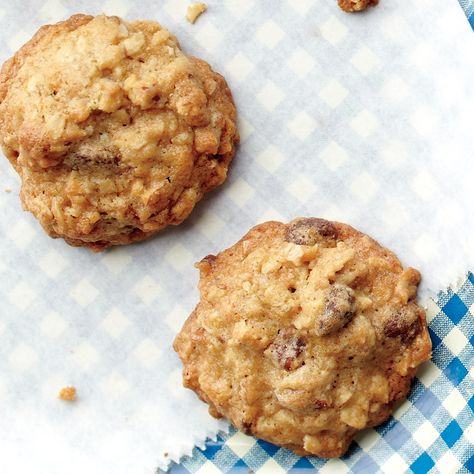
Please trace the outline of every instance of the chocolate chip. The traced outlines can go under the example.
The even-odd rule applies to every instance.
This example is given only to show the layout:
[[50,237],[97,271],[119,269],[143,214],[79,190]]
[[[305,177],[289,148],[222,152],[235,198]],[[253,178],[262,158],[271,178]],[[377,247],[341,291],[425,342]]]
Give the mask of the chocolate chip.
[[319,336],[327,335],[340,329],[350,322],[354,316],[355,306],[355,300],[354,291],[348,286],[339,284],[335,284],[331,286],[327,296],[325,306],[322,314],[319,318],[316,324],[316,328],[315,332]]
[[201,273],[201,275],[205,275],[211,273],[215,268],[217,260],[217,256],[210,254],[205,257],[199,262],[195,265],[196,269],[197,267]]
[[242,430],[245,434],[250,435],[252,432],[251,427],[252,429],[252,424],[248,422],[242,421]]
[[292,371],[302,366],[304,362],[300,356],[304,351],[306,344],[302,338],[297,336],[295,330],[291,328],[285,328],[279,332],[273,343],[269,346],[269,352],[272,357],[280,367],[287,371]]
[[211,265],[213,265],[217,259],[218,258],[214,255],[210,254],[206,256],[200,261],[202,262],[206,262],[210,264]]
[[385,323],[384,330],[384,336],[391,338],[401,337],[401,341],[408,344],[418,333],[420,329],[420,324],[416,308],[407,306],[394,313],[389,320]]
[[313,245],[325,239],[336,239],[338,234],[337,230],[332,222],[323,219],[315,218],[302,218],[290,224],[287,230],[286,237],[286,241],[300,245]]
[[328,408],[329,406],[329,405],[326,401],[322,400],[320,400],[316,399],[315,401],[314,399],[314,405],[316,409],[321,409]]

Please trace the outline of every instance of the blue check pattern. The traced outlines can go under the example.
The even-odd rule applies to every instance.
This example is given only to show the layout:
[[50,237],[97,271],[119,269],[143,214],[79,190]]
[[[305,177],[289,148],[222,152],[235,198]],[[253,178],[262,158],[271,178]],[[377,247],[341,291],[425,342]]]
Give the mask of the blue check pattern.
[[474,0],[459,0],[459,2],[464,10],[465,13],[468,19],[468,20],[473,28],[474,30]]
[[[329,472],[351,472],[369,474],[382,472],[445,473],[474,473],[474,273],[469,273],[464,281],[456,290],[450,289],[437,295],[435,314],[430,323],[430,333],[433,344],[432,363],[437,368],[430,372],[435,375],[416,378],[409,399],[409,407],[402,415],[396,415],[374,430],[372,443],[360,439],[354,442],[346,455],[334,465],[327,461],[314,457],[300,457],[286,449],[277,447],[265,441],[253,439],[245,454],[239,455],[241,450],[235,448],[236,430],[232,427],[228,434],[221,434],[215,441],[207,440],[205,449],[194,448],[191,456],[182,457],[180,464],[173,464],[167,472],[174,474],[217,472],[227,473],[270,472],[290,472],[294,474],[312,471]],[[474,0],[459,0],[471,25],[474,30]],[[454,328],[464,335],[466,343],[458,349],[452,341]]]

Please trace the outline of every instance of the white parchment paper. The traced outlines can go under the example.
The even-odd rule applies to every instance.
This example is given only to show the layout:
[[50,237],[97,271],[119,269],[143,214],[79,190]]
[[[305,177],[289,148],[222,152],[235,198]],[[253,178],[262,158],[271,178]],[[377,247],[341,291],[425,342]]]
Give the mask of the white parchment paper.
[[[19,181],[5,159],[0,160],[0,408],[0,473],[149,473],[186,453],[220,427],[194,395],[181,387],[180,363],[171,348],[173,337],[198,300],[196,261],[237,241],[252,225],[275,218],[287,221],[297,216],[318,216],[350,223],[395,251],[404,263],[420,269],[423,275],[422,296],[436,292],[474,267],[474,214],[472,210],[472,128],[474,61],[474,36],[456,0],[381,0],[380,6],[363,15],[344,15],[332,0],[240,1],[208,1],[209,9],[193,27],[185,21],[187,1],[126,1],[4,0],[0,5],[0,59],[6,59],[44,23],[60,20],[76,12],[117,14],[130,19],[146,18],[159,21],[178,36],[184,49],[207,60],[229,80],[239,111],[242,142],[226,184],[206,198],[184,225],[165,231],[146,243],[115,249],[98,255],[47,237],[32,216],[22,211],[18,198]],[[56,400],[58,390],[65,385],[76,385],[79,399],[71,404]]]

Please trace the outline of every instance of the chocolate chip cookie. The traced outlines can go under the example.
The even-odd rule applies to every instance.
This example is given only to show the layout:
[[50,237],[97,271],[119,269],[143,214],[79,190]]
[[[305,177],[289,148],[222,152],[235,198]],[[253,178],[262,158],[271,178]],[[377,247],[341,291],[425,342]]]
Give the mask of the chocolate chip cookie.
[[203,195],[224,181],[238,141],[235,106],[225,80],[203,61],[183,54],[176,38],[157,23],[146,21],[127,22],[116,17],[75,15],[66,21],[42,27],[31,40],[4,64],[0,76],[0,141],[4,152],[22,178],[21,198],[24,208],[35,215],[50,236],[63,238],[72,245],[86,246],[94,250],[143,239],[171,224],[178,224],[186,218]]
[[369,237],[347,225],[314,218],[300,218],[289,223],[269,222],[256,226],[235,245],[215,256],[209,255],[199,263],[201,300],[175,339],[174,346],[182,361],[184,386],[194,390],[208,404],[210,413],[216,417],[226,417],[239,429],[304,455],[335,457],[343,455],[357,431],[382,423],[389,417],[396,401],[406,397],[418,366],[430,358],[431,348],[424,311],[415,301],[420,274],[412,268],[403,269],[396,256]]

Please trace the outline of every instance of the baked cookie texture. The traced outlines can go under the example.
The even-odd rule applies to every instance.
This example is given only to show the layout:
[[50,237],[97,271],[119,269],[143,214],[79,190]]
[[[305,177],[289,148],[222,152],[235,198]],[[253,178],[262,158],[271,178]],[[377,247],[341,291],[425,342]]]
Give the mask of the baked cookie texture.
[[63,237],[69,244],[88,247],[95,250],[143,239],[170,224],[178,224],[186,218],[203,195],[223,182],[239,138],[236,128],[236,110],[228,87],[223,77],[213,71],[206,62],[182,53],[176,38],[158,24],[150,21],[125,22],[118,17],[75,15],[66,21],[42,27],[31,40],[4,64],[0,76],[0,132],[2,149],[22,179],[21,199],[25,209],[32,212],[51,237]]
[[355,12],[362,11],[366,9],[370,6],[374,6],[378,5],[379,0],[338,0],[338,4],[341,9],[347,12]]
[[416,303],[417,286],[420,280],[419,272],[411,268],[403,269],[395,255],[367,236],[347,225],[313,218],[302,218],[289,223],[269,222],[256,226],[235,245],[215,256],[209,255],[199,263],[201,300],[175,339],[174,347],[183,361],[183,385],[193,390],[208,404],[210,413],[216,417],[226,417],[241,430],[290,449],[301,455],[335,457],[343,455],[357,431],[382,423],[390,416],[396,402],[408,394],[417,366],[430,358],[431,348],[424,311]]

